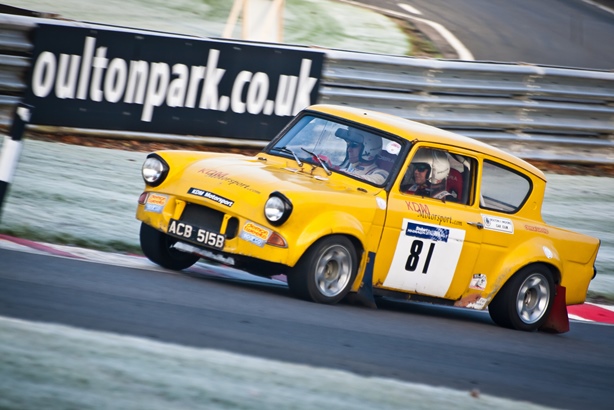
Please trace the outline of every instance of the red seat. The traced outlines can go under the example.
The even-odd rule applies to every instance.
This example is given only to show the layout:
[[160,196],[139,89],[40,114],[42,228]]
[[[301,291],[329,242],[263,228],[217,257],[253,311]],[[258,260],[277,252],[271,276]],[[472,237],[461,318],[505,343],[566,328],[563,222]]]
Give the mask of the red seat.
[[462,173],[455,168],[451,168],[448,176],[446,182],[446,190],[454,196],[456,202],[461,202],[463,193],[463,180]]
[[376,159],[376,165],[387,172],[390,172],[392,168],[397,157],[397,155],[394,155],[389,153],[385,151],[382,151],[378,156]]

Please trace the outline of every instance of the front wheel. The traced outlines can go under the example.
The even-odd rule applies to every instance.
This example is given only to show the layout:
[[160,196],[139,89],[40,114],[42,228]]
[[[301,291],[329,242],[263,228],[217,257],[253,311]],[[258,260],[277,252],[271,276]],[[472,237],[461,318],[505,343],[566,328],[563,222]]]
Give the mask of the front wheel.
[[287,277],[289,287],[292,293],[301,298],[313,301],[318,303],[335,304],[345,297],[350,290],[357,271],[357,258],[355,248],[350,240],[342,236],[329,236],[315,243],[302,257]]
[[140,234],[140,242],[141,248],[145,256],[153,262],[165,268],[175,270],[181,270],[186,269],[195,264],[201,258],[197,255],[183,252],[177,250],[172,247],[177,241],[177,240],[163,233],[144,223],[141,223]]
[[532,331],[541,327],[548,317],[554,300],[554,282],[550,270],[542,265],[532,265],[519,270],[501,289],[489,306],[489,313],[493,321],[500,326],[525,331]]

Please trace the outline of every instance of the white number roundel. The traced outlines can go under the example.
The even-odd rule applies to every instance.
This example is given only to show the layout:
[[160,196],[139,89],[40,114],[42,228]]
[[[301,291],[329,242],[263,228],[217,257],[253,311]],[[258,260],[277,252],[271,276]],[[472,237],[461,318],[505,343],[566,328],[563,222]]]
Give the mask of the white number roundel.
[[461,252],[465,236],[465,230],[444,227],[408,219],[404,219],[393,259],[389,271],[383,284],[385,287],[439,297],[444,297],[452,281]]

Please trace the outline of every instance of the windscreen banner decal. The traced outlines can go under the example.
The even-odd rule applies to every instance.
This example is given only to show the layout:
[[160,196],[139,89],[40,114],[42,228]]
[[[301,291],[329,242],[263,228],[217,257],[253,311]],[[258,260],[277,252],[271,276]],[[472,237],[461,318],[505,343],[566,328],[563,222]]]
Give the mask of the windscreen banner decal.
[[40,24],[35,32],[33,61],[26,101],[36,107],[32,124],[104,129],[269,140],[299,111],[317,101],[323,58],[322,52],[305,48],[251,44],[228,41],[122,31]]

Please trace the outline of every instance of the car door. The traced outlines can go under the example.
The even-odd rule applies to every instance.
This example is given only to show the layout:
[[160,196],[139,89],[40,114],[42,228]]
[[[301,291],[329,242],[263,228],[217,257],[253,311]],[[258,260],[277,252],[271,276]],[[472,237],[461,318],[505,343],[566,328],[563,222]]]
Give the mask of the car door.
[[[477,158],[460,150],[450,150],[434,145],[419,144],[413,148],[404,167],[407,171],[401,173],[390,192],[384,229],[374,264],[373,284],[375,288],[419,294],[448,299],[458,299],[470,284],[474,266],[479,255],[483,232],[477,225],[482,221],[475,203],[475,183],[477,172]],[[445,200],[407,192],[419,167],[416,163],[420,150],[435,150],[444,153],[450,164],[447,172],[442,171],[445,167],[432,165],[433,174],[446,174],[446,186],[450,191],[454,187],[462,192],[456,192],[456,196],[447,196]],[[451,170],[459,171],[455,175],[461,181],[454,181]]]

